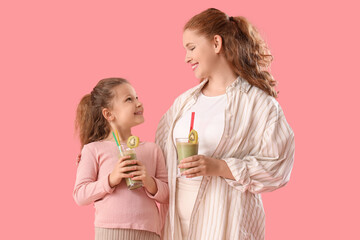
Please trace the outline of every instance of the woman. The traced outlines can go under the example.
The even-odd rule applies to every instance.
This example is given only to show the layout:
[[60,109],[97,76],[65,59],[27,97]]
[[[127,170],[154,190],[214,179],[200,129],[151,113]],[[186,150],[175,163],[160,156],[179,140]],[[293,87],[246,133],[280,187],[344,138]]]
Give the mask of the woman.
[[[265,216],[260,193],[274,190],[283,186],[289,181],[294,155],[294,134],[287,122],[281,108],[276,100],[277,94],[274,88],[276,83],[267,69],[272,61],[272,57],[266,45],[255,28],[244,17],[228,17],[225,13],[213,8],[194,16],[184,27],[183,44],[186,50],[185,62],[191,64],[196,77],[201,80],[200,84],[179,96],[160,121],[156,135],[156,141],[164,152],[168,170],[170,194],[169,208],[166,219],[164,231],[164,239],[265,239]],[[189,133],[191,112],[195,112],[195,121],[194,128],[199,133],[199,154],[182,160],[178,166],[174,139],[180,137],[186,137]],[[189,168],[179,176],[179,168]]]

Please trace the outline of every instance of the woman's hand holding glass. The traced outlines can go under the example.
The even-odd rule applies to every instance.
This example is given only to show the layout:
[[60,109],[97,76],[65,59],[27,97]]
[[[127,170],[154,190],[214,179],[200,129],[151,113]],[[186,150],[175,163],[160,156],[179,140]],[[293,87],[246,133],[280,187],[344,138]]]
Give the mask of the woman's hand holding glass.
[[187,178],[191,178],[199,176],[218,176],[234,180],[235,179],[232,174],[226,162],[223,160],[205,156],[203,155],[196,155],[183,159],[178,166],[180,168],[190,168],[181,174],[187,177]]

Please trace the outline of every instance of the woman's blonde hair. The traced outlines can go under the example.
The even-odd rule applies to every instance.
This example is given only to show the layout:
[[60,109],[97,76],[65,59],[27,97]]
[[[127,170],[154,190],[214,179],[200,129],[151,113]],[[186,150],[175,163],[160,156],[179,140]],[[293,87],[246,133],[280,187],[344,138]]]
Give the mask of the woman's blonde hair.
[[193,30],[200,34],[206,36],[211,41],[216,34],[222,37],[222,48],[224,55],[236,74],[245,79],[252,85],[256,86],[275,98],[277,97],[277,93],[275,89],[276,82],[267,69],[270,67],[273,58],[266,44],[255,27],[244,17],[228,17],[226,14],[219,10],[214,8],[210,8],[191,18],[184,27],[184,31],[188,29]]

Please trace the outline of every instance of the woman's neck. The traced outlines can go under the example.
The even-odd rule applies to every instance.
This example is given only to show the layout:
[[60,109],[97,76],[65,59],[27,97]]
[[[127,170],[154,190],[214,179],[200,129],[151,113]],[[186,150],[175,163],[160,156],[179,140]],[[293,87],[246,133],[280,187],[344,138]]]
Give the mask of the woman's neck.
[[216,96],[221,95],[226,93],[226,88],[230,85],[236,80],[237,76],[238,75],[233,74],[225,75],[220,74],[222,75],[214,75],[208,78],[209,81],[208,82],[204,87],[202,90],[202,93],[207,96]]
[[238,76],[237,75],[231,68],[229,64],[223,59],[222,59],[214,70],[208,78],[208,82],[204,87],[202,90],[202,93],[207,96],[216,96],[221,95],[226,93],[226,88],[234,82]]

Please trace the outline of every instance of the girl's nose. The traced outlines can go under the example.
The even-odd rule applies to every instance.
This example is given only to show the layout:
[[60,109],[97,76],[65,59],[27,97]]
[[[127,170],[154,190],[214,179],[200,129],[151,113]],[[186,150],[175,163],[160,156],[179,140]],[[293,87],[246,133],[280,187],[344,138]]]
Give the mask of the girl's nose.
[[142,103],[139,101],[138,100],[136,106],[138,107],[142,106]]

